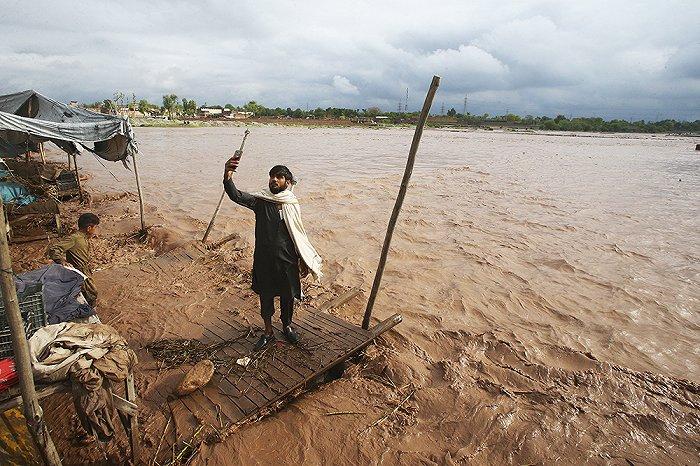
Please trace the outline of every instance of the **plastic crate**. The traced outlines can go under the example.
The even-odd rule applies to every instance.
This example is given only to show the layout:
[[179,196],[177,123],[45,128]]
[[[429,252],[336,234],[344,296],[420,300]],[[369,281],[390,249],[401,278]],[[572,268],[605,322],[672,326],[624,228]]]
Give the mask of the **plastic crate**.
[[[22,294],[18,293],[18,298],[21,316],[24,323],[24,329],[28,340],[39,328],[47,325],[47,316],[44,306],[42,288],[42,284],[35,284],[26,287]],[[10,330],[5,313],[4,302],[0,299],[0,358],[12,357],[13,353]]]

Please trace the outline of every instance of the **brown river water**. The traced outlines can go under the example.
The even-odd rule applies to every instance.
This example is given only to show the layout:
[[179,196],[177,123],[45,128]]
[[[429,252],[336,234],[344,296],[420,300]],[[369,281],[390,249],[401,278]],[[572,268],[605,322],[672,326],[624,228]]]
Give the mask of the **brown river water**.
[[[400,311],[405,320],[387,340],[390,373],[422,387],[410,425],[360,446],[343,447],[343,457],[350,462],[492,462],[698,463],[700,443],[700,219],[700,157],[694,149],[697,139],[659,135],[587,135],[433,130],[424,133],[411,183],[394,237],[375,312],[378,319]],[[300,181],[294,191],[300,199],[307,232],[325,261],[326,280],[369,290],[413,133],[413,129],[252,127],[235,181],[240,190],[256,190],[265,184],[270,166],[285,163]],[[168,227],[187,237],[200,237],[220,195],[222,164],[240,144],[244,127],[135,128],[141,154],[139,168],[147,202],[169,221]],[[91,186],[114,190],[134,190],[133,176],[117,164],[108,164],[118,182],[86,152],[79,164],[94,176]],[[213,238],[236,231],[253,244],[253,214],[225,200]],[[315,440],[293,456],[294,461],[313,461],[343,438],[329,436],[329,440]],[[320,436],[296,414],[278,414],[308,440]],[[271,436],[289,431],[270,422]],[[269,458],[248,452],[262,462]],[[361,308],[353,320],[361,322]],[[243,440],[236,451],[246,451]]]

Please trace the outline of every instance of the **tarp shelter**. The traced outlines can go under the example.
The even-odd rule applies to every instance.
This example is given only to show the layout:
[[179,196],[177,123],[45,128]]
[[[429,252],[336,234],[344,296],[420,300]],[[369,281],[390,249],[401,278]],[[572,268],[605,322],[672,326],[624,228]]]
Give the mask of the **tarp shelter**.
[[0,157],[14,157],[30,151],[38,153],[38,144],[47,141],[51,141],[73,157],[84,148],[108,161],[121,161],[126,165],[126,158],[132,156],[140,203],[142,229],[145,229],[142,194],[136,166],[136,155],[138,151],[131,125],[126,117],[103,114],[67,105],[44,96],[33,90],[0,96]]
[[32,90],[0,96],[0,156],[15,156],[30,151],[37,151],[37,143],[51,141],[71,155],[78,153],[82,147],[109,161],[122,161],[138,151],[131,126],[126,117],[101,114],[80,108],[72,107],[44,96]]

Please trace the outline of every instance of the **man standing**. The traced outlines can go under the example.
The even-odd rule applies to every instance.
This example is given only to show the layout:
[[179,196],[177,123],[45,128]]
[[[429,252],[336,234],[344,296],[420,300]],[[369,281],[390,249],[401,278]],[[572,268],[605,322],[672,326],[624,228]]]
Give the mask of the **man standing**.
[[301,299],[300,268],[304,276],[310,271],[317,280],[321,277],[321,259],[309,241],[302,223],[298,200],[291,190],[295,181],[290,170],[281,164],[270,169],[268,187],[256,193],[247,193],[238,190],[232,180],[233,173],[238,166],[239,159],[235,156],[226,162],[223,181],[225,190],[231,200],[254,211],[255,215],[255,243],[252,280],[252,288],[259,296],[261,313],[265,326],[264,332],[254,347],[259,350],[275,340],[272,324],[272,317],[274,313],[274,298],[278,296],[280,300],[280,309],[284,338],[291,343],[297,343],[298,337],[292,326],[294,299]]
[[49,247],[47,251],[47,256],[56,263],[63,264],[65,261],[86,276],[82,288],[82,292],[88,304],[94,308],[96,304],[97,296],[97,291],[91,277],[91,263],[90,245],[89,240],[96,235],[100,221],[98,216],[92,213],[83,213],[78,220],[78,231],[66,237]]

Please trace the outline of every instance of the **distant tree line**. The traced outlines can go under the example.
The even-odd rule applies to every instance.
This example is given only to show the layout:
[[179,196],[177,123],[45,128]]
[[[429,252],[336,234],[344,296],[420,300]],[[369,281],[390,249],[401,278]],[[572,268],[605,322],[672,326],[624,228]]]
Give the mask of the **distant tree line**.
[[502,116],[492,117],[485,115],[477,117],[468,116],[461,119],[471,120],[476,123],[491,124],[502,122],[516,126],[529,127],[535,129],[561,131],[592,132],[608,132],[661,133],[700,133],[700,120],[692,121],[679,121],[668,119],[653,122],[644,120],[630,121],[619,119],[605,120],[599,117],[578,117],[568,118],[563,115],[558,115],[554,118],[544,116],[534,117],[530,115],[523,117],[512,114]]
[[[500,126],[556,131],[597,132],[673,133],[700,133],[700,120],[690,121],[680,121],[669,119],[658,121],[629,121],[622,119],[605,120],[599,117],[577,117],[569,118],[561,114],[553,118],[545,116],[521,116],[510,113],[498,116],[493,116],[486,113],[481,115],[461,114],[452,108],[444,115],[433,115],[427,123],[432,126],[483,126],[487,127]],[[239,107],[228,103],[223,106],[212,106],[242,112],[252,112],[255,117],[306,119],[359,120],[383,116],[385,121],[392,124],[413,123],[419,117],[419,112],[384,112],[376,106],[363,109],[328,107],[305,110],[298,108],[267,107],[255,101],[251,101]],[[180,99],[174,94],[163,95],[162,106],[155,105],[144,99],[138,101],[132,96],[132,100],[126,104],[130,110],[137,110],[144,114],[166,114],[172,118],[179,116],[196,116],[199,108],[194,100],[184,98]],[[115,99],[96,102],[87,106],[99,108],[106,113],[113,113],[124,105],[124,96],[120,93],[115,93]]]

